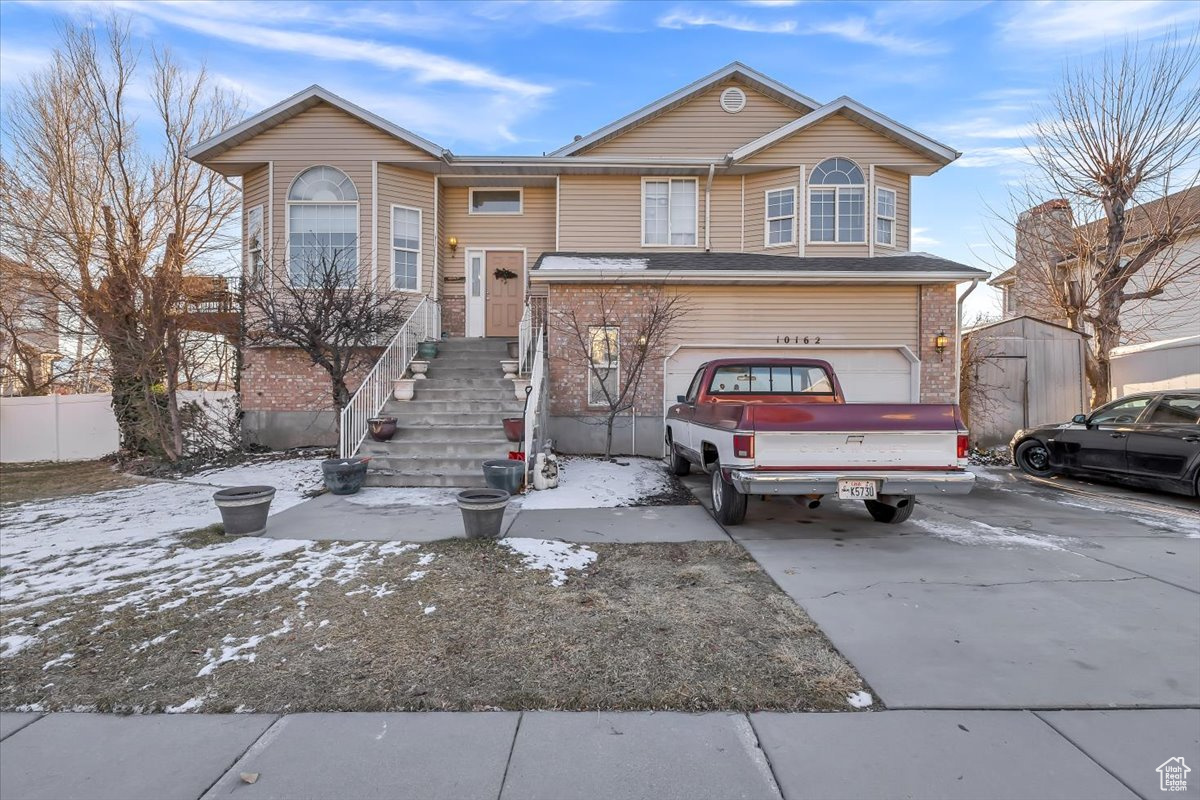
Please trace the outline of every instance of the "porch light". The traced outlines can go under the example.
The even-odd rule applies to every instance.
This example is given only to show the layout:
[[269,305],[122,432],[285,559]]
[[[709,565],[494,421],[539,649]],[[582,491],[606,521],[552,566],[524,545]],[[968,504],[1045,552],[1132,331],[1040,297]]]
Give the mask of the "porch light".
[[934,338],[934,345],[937,352],[939,355],[943,355],[948,345],[948,337],[943,329],[938,332]]
[[452,252],[456,252],[458,241],[456,237],[450,236],[446,241]]

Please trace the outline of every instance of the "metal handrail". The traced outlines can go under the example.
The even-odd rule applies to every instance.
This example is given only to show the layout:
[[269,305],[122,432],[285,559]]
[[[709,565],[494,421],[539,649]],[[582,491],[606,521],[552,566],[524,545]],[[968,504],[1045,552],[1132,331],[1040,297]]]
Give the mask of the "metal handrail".
[[532,316],[530,304],[525,303],[518,330],[519,346],[519,361],[518,374],[528,374],[528,368],[530,364],[530,348],[532,344]]
[[527,486],[531,483],[529,474],[537,453],[541,448],[545,435],[547,391],[546,393],[547,376],[544,341],[545,329],[539,326],[532,361],[530,387],[524,414],[524,452],[526,456]]
[[440,304],[426,296],[418,304],[409,317],[396,333],[349,402],[339,413],[339,457],[348,458],[355,453],[365,438],[369,419],[379,414],[393,390],[392,382],[404,375],[416,353],[418,344],[427,338],[437,338],[440,333]]

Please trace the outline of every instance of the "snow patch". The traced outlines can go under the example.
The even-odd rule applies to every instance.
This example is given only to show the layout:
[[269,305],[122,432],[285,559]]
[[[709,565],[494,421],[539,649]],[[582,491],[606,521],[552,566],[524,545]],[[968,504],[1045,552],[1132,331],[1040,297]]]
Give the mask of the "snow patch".
[[451,506],[455,504],[459,489],[420,488],[365,487],[355,494],[344,497],[345,502],[360,506],[374,508],[386,507],[435,506]]
[[28,635],[12,634],[0,638],[0,658],[7,658],[12,657],[24,650],[37,641],[37,637]]
[[568,570],[584,570],[597,559],[597,554],[586,546],[554,540],[546,540],[530,538],[504,538],[500,543],[523,557],[523,566],[528,569],[544,570],[552,573],[551,586],[561,586],[566,582]]
[[186,713],[199,710],[204,704],[206,697],[194,697],[181,704],[173,706],[169,706],[164,709],[164,713],[171,714]]
[[865,691],[858,691],[847,696],[847,701],[853,708],[865,708],[873,705],[874,699],[870,693]]
[[173,635],[178,632],[178,629],[174,629],[168,632],[144,641],[137,645],[132,645],[130,649],[134,652],[140,652],[145,650],[152,646],[158,645],[164,642]]
[[1029,532],[1020,532],[1009,529],[997,527],[976,521],[966,521],[960,524],[952,524],[926,519],[912,521],[913,523],[935,536],[958,544],[976,546],[981,545],[1005,548],[1024,547],[1052,550],[1062,550],[1073,541],[1063,537],[1049,535],[1041,535]]
[[76,655],[72,652],[68,652],[46,662],[42,667],[43,672],[44,671],[63,664],[67,663],[72,660]]
[[628,458],[619,463],[591,458],[576,457],[562,460],[560,464],[559,485],[556,489],[534,491],[525,497],[522,507],[527,510],[583,508],[606,508],[632,505],[642,498],[662,493],[670,489],[670,479],[661,461],[645,458]]

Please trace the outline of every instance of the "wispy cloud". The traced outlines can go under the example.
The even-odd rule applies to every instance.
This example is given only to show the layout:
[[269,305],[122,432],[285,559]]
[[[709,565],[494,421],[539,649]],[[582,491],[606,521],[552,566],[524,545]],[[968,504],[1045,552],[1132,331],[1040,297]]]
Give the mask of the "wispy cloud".
[[1002,121],[990,115],[985,114],[977,116],[964,116],[949,122],[928,126],[929,130],[944,138],[960,138],[1002,140],[1028,140],[1036,134],[1033,123],[1015,123]]
[[1015,4],[1007,18],[1000,25],[1000,37],[1008,43],[1024,46],[1059,47],[1065,44],[1101,44],[1107,39],[1122,39],[1128,36],[1158,34],[1179,26],[1194,25],[1197,18],[1196,5],[1190,0],[1142,0],[1138,2],[1056,2],[1041,0],[1040,2]]
[[760,21],[737,15],[715,15],[697,11],[675,10],[661,17],[657,23],[661,28],[680,29],[691,27],[715,27],[742,32],[780,34],[792,34],[797,32],[798,26],[794,20]]
[[931,236],[927,235],[930,229],[923,227],[913,227],[911,230],[911,240],[910,245],[912,249],[919,249],[933,247],[940,245],[941,241]]
[[33,48],[7,43],[0,50],[0,85],[12,85],[17,83],[50,63],[51,53],[50,49]]
[[904,37],[862,17],[853,17],[835,21],[819,23],[813,26],[810,32],[834,35],[851,42],[879,47],[890,52],[909,55],[929,55],[947,52],[947,45],[934,40]]
[[1024,167],[1034,162],[1030,153],[1024,146],[984,146],[967,149],[962,157],[953,162],[954,166],[964,168],[1010,168],[1015,170],[1024,171]]

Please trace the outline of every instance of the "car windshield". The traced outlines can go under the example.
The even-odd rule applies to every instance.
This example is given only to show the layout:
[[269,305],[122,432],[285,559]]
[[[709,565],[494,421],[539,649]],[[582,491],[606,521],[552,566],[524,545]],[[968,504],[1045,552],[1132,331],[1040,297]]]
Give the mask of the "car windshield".
[[833,395],[832,382],[823,367],[810,365],[804,366],[787,365],[745,364],[718,367],[714,372],[709,388],[709,394],[758,394]]

